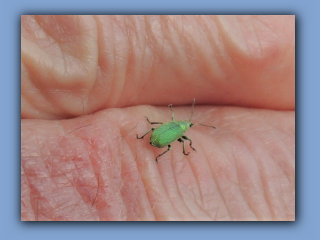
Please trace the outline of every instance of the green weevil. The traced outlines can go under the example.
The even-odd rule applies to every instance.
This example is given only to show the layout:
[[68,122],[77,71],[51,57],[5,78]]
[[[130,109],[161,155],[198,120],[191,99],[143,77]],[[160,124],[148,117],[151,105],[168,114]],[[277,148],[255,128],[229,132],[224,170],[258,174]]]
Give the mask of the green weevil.
[[166,123],[158,122],[150,122],[146,116],[146,119],[151,125],[156,124],[161,124],[161,126],[157,128],[152,128],[146,133],[140,137],[136,134],[137,139],[143,139],[148,133],[152,131],[152,134],[150,138],[150,145],[158,148],[162,148],[166,146],[169,148],[166,151],[156,157],[156,161],[158,164],[158,158],[168,152],[171,148],[171,143],[177,140],[183,144],[183,154],[187,156],[191,152],[185,153],[185,144],[184,140],[188,140],[190,146],[195,152],[196,150],[192,145],[192,140],[183,134],[194,125],[199,125],[207,127],[215,128],[217,127],[202,124],[198,123],[192,123],[191,120],[193,116],[194,107],[195,103],[195,99],[193,99],[192,109],[191,112],[191,116],[189,120],[175,121],[174,116],[174,112],[171,104],[167,106],[171,109],[172,115],[172,121]]

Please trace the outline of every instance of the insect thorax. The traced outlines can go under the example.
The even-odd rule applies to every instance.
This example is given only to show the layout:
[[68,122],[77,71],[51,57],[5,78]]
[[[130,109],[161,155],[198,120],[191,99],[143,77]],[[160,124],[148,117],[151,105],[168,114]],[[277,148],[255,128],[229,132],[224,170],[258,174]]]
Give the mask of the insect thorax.
[[184,132],[188,130],[192,125],[192,123],[190,121],[186,120],[182,121],[177,121],[177,122],[180,126],[181,128]]

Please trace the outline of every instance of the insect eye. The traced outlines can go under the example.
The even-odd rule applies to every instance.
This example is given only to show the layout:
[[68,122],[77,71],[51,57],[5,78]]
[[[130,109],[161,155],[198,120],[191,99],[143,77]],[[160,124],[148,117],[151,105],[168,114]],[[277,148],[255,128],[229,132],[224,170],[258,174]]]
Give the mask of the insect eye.
[[192,123],[190,123],[190,127],[191,127],[195,124]]

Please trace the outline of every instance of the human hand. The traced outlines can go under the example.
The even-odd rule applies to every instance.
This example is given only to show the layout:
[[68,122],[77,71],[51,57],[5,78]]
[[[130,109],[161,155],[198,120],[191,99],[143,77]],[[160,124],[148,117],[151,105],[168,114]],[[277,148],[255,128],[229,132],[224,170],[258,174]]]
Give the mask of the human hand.
[[[22,16],[21,57],[22,61],[21,152],[21,220],[294,220],[295,198],[295,110],[294,75],[295,61],[294,16],[92,16]],[[197,150],[188,156],[183,156],[181,143],[173,143],[171,151],[159,158],[159,163],[155,164],[155,157],[165,150],[152,147],[147,139],[137,141],[135,134],[143,135],[150,127],[144,116],[153,121],[170,121],[171,114],[167,106],[172,102],[177,120],[189,119],[192,98],[196,99],[194,122],[217,126],[216,131],[195,126],[187,132]]]

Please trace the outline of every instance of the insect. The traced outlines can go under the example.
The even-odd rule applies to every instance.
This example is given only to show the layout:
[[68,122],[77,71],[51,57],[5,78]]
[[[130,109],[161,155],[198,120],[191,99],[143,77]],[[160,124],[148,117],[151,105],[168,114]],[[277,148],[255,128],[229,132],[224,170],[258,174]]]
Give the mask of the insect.
[[177,140],[183,144],[183,154],[187,156],[191,152],[185,153],[185,140],[189,141],[189,144],[192,150],[197,151],[192,145],[192,140],[183,134],[194,125],[199,125],[207,127],[217,128],[213,126],[210,126],[198,123],[192,123],[191,120],[193,116],[194,107],[195,103],[195,99],[193,99],[192,109],[191,112],[191,116],[189,120],[175,121],[174,116],[174,112],[171,104],[167,106],[171,109],[172,115],[172,121],[166,123],[158,122],[150,122],[146,116],[146,119],[151,125],[156,124],[160,124],[161,126],[156,128],[152,128],[146,133],[143,136],[139,137],[136,135],[137,139],[143,139],[149,132],[153,132],[150,138],[150,145],[158,148],[169,147],[166,151],[156,157],[156,161],[158,164],[158,158],[168,152],[171,148],[171,143]]

